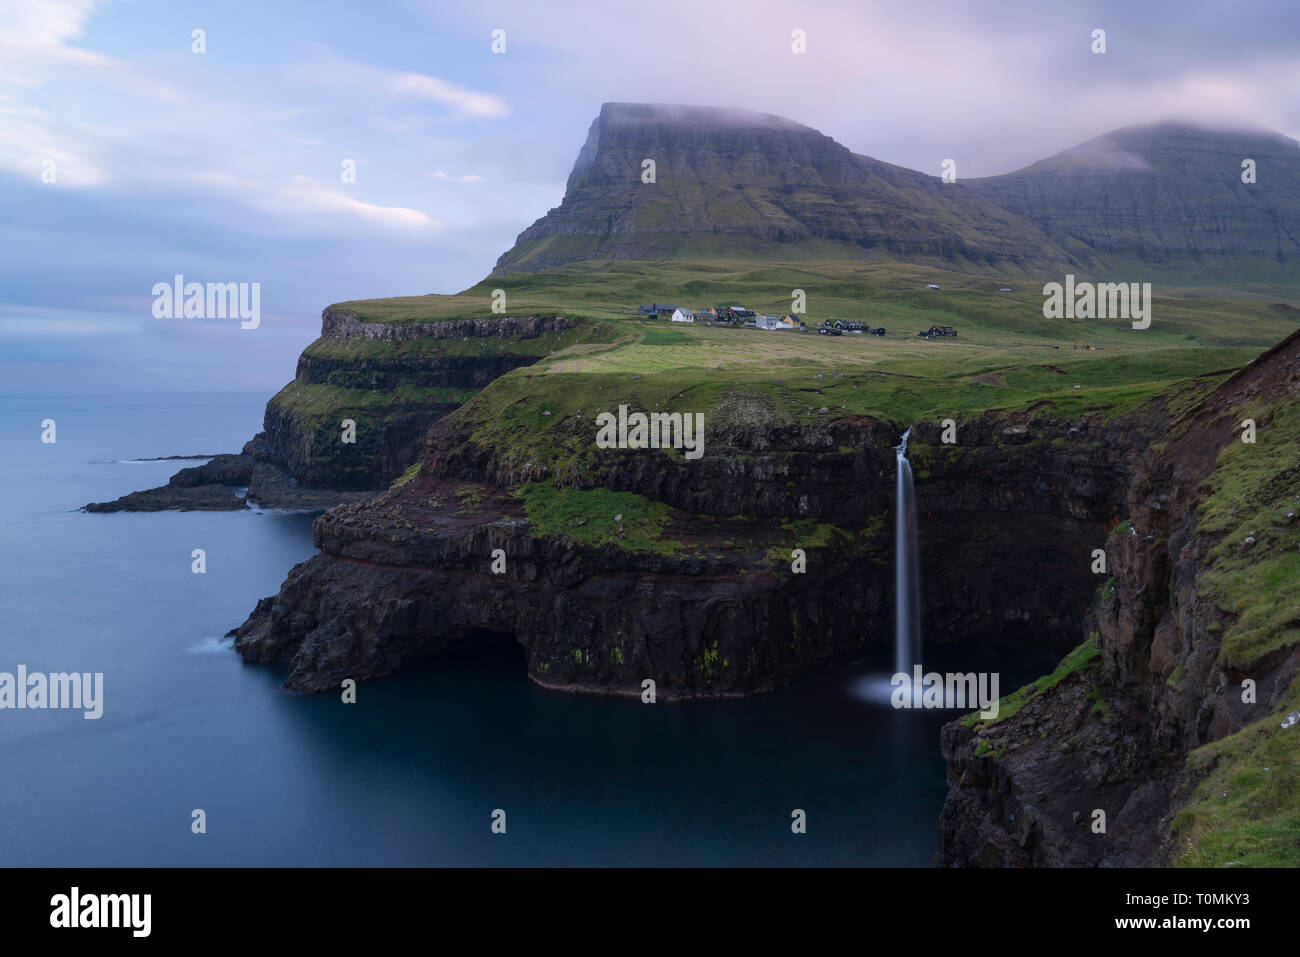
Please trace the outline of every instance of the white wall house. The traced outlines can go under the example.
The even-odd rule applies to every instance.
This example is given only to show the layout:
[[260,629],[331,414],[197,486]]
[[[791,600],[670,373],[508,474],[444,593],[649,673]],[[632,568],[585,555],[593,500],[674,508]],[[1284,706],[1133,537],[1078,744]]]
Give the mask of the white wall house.
[[759,329],[763,329],[771,331],[788,329],[792,327],[782,322],[780,318],[775,316],[766,315],[757,317],[756,324]]
[[694,323],[694,314],[690,309],[678,308],[671,314],[671,321],[676,322],[683,322]]

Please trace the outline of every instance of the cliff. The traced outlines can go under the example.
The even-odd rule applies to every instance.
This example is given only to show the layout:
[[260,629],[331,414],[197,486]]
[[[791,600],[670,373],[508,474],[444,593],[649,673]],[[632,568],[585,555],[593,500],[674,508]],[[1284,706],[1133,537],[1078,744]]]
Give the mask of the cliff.
[[[364,322],[343,304],[323,310],[321,336],[302,352],[294,379],[267,402],[263,429],[238,454],[217,456],[211,462],[179,471],[166,486],[130,494],[112,502],[89,504],[88,512],[243,509],[248,501],[271,508],[320,508],[363,499],[384,489],[419,459],[429,427],[502,374],[533,363],[554,348],[562,348],[590,336],[597,325],[559,316],[512,316],[431,322]],[[354,422],[353,442],[344,441],[344,420]]]
[[[1295,334],[1214,389],[1157,409],[1161,440],[1128,447],[1122,467],[1125,521],[1115,527],[1105,544],[1109,577],[1078,631],[1086,639],[1055,673],[1004,700],[1001,714],[991,722],[972,716],[945,727],[942,740],[950,784],[935,861],[950,866],[1126,866],[1173,862],[1191,864],[1296,864],[1300,825],[1294,795],[1300,771],[1294,719],[1300,704],[1300,470],[1300,407],[1300,334]],[[1246,418],[1258,429],[1254,442],[1244,442]]]
[[[377,499],[334,510],[315,524],[319,555],[295,569],[278,596],[264,600],[236,634],[236,648],[247,660],[288,665],[288,686],[309,691],[334,688],[343,677],[374,678],[458,644],[489,638],[519,641],[528,651],[529,675],[547,687],[634,694],[648,677],[667,698],[723,697],[769,690],[846,651],[892,641],[892,493],[898,425],[855,415],[802,426],[727,425],[708,433],[709,456],[692,463],[670,454],[624,455],[612,450],[582,463],[580,483],[570,486],[501,443],[481,443],[464,411],[434,426],[417,478]],[[938,439],[937,425],[913,430],[927,582],[927,641],[970,642],[1018,628],[1039,640],[1083,615],[1096,584],[1059,543],[1099,540],[1122,506],[1116,467],[1125,443],[1146,441],[1141,428],[1086,419],[1056,420],[1023,413],[987,413],[964,429],[962,456],[923,446]],[[560,445],[584,448],[595,439],[590,422],[566,422]],[[793,549],[805,551],[807,571],[792,569]],[[504,553],[504,571],[491,570],[496,549]]]

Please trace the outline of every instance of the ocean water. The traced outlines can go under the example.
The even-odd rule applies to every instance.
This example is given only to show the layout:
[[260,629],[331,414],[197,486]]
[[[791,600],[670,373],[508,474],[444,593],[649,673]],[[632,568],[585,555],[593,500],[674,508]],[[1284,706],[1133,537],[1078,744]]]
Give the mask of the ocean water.
[[[161,483],[186,462],[134,462],[150,456],[235,451],[259,428],[265,393],[185,396],[7,397],[0,406],[0,672],[103,672],[103,717],[93,721],[72,710],[0,710],[0,866],[653,865],[927,865],[946,788],[936,738],[949,713],[893,710],[862,690],[889,667],[892,648],[838,663],[779,692],[739,702],[657,705],[544,691],[526,680],[521,651],[499,650],[360,685],[356,704],[284,691],[281,670],[243,665],[222,635],[243,620],[259,598],[274,593],[291,567],[314,554],[310,512],[87,514],[79,506]],[[939,649],[926,664],[939,670],[1002,670],[1002,694],[1053,667],[1056,655],[993,648]],[[57,443],[41,444],[41,421],[55,419]],[[191,573],[191,552],[205,549],[207,574]],[[807,834],[791,833],[792,810],[806,812]],[[206,834],[190,830],[195,808],[206,814]],[[496,809],[506,811],[506,833],[490,830]]]

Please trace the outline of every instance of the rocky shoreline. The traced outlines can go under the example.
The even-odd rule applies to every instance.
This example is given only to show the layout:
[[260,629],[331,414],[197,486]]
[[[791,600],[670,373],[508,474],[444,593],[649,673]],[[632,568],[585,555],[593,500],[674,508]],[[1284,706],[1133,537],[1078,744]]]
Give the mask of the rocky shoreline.
[[[471,394],[507,372],[537,361],[538,355],[505,353],[460,355],[438,352],[404,355],[403,348],[477,340],[526,341],[579,328],[581,321],[561,316],[513,316],[425,323],[363,321],[344,309],[329,307],[322,311],[321,337],[300,356],[293,382],[267,403],[263,429],[239,453],[204,456],[167,456],[158,460],[211,459],[205,464],[180,470],[163,486],[84,506],[87,512],[187,510],[238,510],[252,505],[275,509],[326,509],[378,495],[419,458],[428,428],[461,404],[455,390]],[[349,418],[357,423],[355,444],[339,441],[341,422]],[[324,356],[330,347],[360,347],[373,343],[373,348]],[[365,403],[381,399],[382,411],[377,413]],[[416,391],[416,398],[398,398],[403,389]]]
[[[268,509],[328,509],[347,502],[358,501],[378,494],[379,490],[349,491],[303,487],[287,472],[264,457],[259,459],[256,438],[240,454],[218,454],[204,464],[179,470],[164,486],[130,493],[113,501],[87,504],[83,510],[94,513],[171,511],[235,511],[253,506]],[[172,456],[167,459],[188,459],[192,456]]]

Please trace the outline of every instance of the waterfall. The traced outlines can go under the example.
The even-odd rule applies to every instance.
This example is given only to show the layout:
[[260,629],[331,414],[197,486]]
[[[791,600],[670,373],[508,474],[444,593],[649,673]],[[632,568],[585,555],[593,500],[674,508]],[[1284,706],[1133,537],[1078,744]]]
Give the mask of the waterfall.
[[895,448],[897,455],[897,484],[895,563],[895,604],[896,612],[895,673],[912,674],[913,666],[920,664],[920,580],[917,535],[917,519],[913,477],[910,463],[906,456],[909,428],[903,435],[900,445]]

